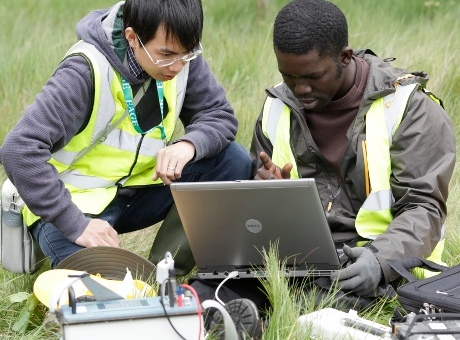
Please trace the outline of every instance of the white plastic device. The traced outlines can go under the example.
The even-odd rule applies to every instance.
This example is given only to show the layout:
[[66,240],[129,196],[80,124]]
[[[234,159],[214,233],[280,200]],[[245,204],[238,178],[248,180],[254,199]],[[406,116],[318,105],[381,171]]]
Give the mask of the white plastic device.
[[298,322],[305,327],[310,327],[310,337],[314,339],[331,340],[343,339],[356,340],[374,340],[391,339],[391,327],[387,326],[359,317],[356,311],[351,309],[348,313],[331,308],[325,308],[318,311],[303,315],[299,317]]

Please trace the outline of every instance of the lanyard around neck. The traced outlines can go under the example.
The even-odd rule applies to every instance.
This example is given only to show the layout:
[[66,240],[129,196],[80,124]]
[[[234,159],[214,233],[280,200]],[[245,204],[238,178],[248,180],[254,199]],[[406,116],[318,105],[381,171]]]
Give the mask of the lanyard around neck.
[[139,133],[146,134],[157,128],[159,129],[161,134],[161,138],[166,146],[167,140],[164,125],[164,97],[163,82],[156,80],[157,91],[160,109],[161,117],[161,125],[156,126],[147,131],[143,131],[140,126],[137,117],[134,104],[133,102],[131,86],[123,77],[121,77],[122,87],[125,101],[128,113],[129,116],[134,129]]

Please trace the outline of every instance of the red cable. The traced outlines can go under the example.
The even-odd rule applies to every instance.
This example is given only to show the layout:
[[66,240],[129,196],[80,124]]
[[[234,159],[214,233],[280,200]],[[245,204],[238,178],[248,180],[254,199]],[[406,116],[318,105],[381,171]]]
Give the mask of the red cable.
[[198,339],[201,340],[202,328],[202,315],[201,304],[198,296],[195,290],[192,286],[185,284],[181,284],[182,287],[191,291],[196,300],[197,309],[197,313],[199,318],[199,335]]

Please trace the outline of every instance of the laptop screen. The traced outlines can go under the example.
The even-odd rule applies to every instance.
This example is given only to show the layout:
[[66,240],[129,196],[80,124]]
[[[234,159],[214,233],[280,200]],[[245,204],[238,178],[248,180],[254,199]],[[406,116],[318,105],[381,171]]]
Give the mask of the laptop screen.
[[219,278],[234,270],[241,272],[240,277],[263,276],[263,249],[268,250],[273,244],[277,245],[280,260],[285,260],[291,276],[318,275],[327,275],[341,266],[315,183],[314,179],[293,179],[288,180],[241,181],[229,182],[192,182],[171,184],[171,189],[174,200],[198,268],[198,275],[204,278]]

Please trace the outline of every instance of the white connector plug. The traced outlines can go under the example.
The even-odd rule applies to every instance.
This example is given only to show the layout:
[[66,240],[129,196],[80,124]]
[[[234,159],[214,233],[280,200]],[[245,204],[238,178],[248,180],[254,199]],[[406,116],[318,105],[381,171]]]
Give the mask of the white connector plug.
[[157,271],[156,280],[158,283],[163,284],[165,280],[169,279],[169,271],[173,269],[174,269],[174,261],[170,252],[167,252],[164,259],[157,264]]
[[218,286],[215,292],[215,299],[223,306],[226,304],[218,297],[218,293],[220,289],[227,280],[237,277],[239,273],[237,272],[239,271],[233,271],[228,274],[228,275]]

